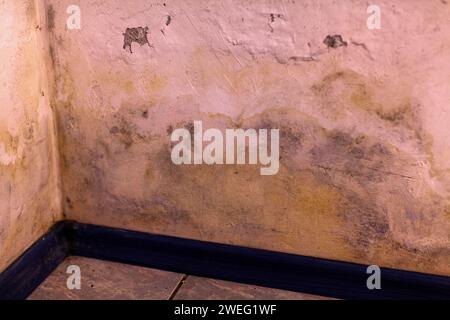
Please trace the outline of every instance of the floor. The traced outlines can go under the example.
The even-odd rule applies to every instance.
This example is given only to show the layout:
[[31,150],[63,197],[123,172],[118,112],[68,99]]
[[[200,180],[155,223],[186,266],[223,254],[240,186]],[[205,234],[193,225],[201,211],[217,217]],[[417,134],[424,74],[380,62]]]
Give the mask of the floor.
[[[320,300],[328,298],[318,296],[236,283],[205,278],[122,264],[80,257],[69,257],[37,288],[29,298],[31,300],[125,300],[129,299],[142,300],[255,300],[281,300],[285,299],[296,300]],[[75,274],[72,266],[79,267],[81,289],[68,289],[68,284],[75,284]]]

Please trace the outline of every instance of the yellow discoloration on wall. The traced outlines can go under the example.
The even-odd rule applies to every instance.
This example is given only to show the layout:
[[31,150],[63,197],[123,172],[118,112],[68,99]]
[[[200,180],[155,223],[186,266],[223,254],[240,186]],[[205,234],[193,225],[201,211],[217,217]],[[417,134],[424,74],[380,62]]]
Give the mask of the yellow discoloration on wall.
[[[93,136],[103,148],[82,148],[81,144],[64,144],[64,151],[72,155],[71,167],[65,171],[68,194],[74,207],[66,207],[67,214],[81,221],[194,238],[357,262],[378,263],[388,266],[437,273],[447,273],[448,257],[446,229],[450,226],[439,213],[444,201],[438,199],[426,183],[417,184],[416,179],[423,178],[427,168],[416,167],[418,162],[426,158],[426,154],[416,155],[400,142],[406,136],[413,148],[422,151],[415,131],[421,130],[418,113],[413,113],[408,89],[397,95],[383,83],[378,83],[349,69],[319,78],[312,76],[304,78],[305,85],[301,85],[301,75],[308,67],[295,66],[287,72],[285,65],[263,59],[238,67],[232,55],[221,55],[216,59],[206,50],[196,48],[186,64],[190,83],[185,85],[195,89],[191,94],[201,96],[213,88],[222,88],[241,108],[227,115],[216,113],[196,113],[195,104],[177,104],[165,95],[170,94],[173,81],[152,87],[147,90],[176,107],[168,112],[169,103],[152,105],[145,121],[139,112],[145,104],[143,100],[135,104],[124,100],[118,113],[107,121],[112,127],[109,132]],[[199,166],[177,167],[170,163],[169,128],[190,127],[193,119],[203,120],[206,126],[222,128],[279,128],[281,132],[281,167],[278,175],[270,178],[258,176],[258,168],[233,166]],[[359,114],[393,132],[400,132],[400,140],[386,140],[367,130],[368,123],[362,122],[353,129],[344,123],[348,117],[347,111],[358,110]],[[98,81],[105,92],[123,84],[120,76],[109,83]],[[343,127],[325,121],[316,110],[318,105],[332,119],[341,119]],[[77,118],[83,126],[96,127],[94,123]],[[186,112],[185,122],[176,120],[179,113]],[[176,76],[168,69],[162,77]],[[136,85],[148,82],[137,76]],[[433,199],[426,205],[418,205],[424,199]],[[434,264],[427,262],[430,256],[436,257]],[[264,104],[265,99],[272,101],[273,105]],[[84,169],[80,177],[79,163]],[[286,88],[291,90],[286,100]]]
[[40,56],[37,24],[37,9],[34,5],[34,1],[9,2],[0,3],[0,27],[6,31],[1,35],[2,48],[0,52],[1,73],[0,78],[3,84],[0,90],[1,111],[0,120],[0,273],[51,227],[61,216],[58,180],[53,145],[54,136],[52,115],[47,100],[42,94],[46,90],[41,81],[42,66],[39,62]]
[[166,76],[160,76],[158,75],[156,70],[155,69],[155,74],[151,74],[148,72],[146,72],[143,82],[146,84],[146,88],[149,92],[151,94],[156,94],[167,86],[168,82],[168,80]]
[[400,125],[412,129],[416,129],[420,116],[420,106],[411,101],[412,91],[411,84],[404,84],[400,77],[394,89],[391,85],[381,83],[374,78],[370,77],[366,77],[352,70],[341,70],[329,74],[312,86],[312,91],[323,99],[326,105],[330,107],[340,117],[345,117],[352,108],[367,112],[394,126]]

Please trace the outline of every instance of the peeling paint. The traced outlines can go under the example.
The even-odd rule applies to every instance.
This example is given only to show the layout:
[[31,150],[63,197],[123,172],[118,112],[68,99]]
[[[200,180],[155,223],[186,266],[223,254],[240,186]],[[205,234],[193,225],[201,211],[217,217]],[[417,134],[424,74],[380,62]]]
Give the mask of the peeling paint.
[[146,44],[150,47],[151,47],[150,42],[149,44],[148,36],[149,28],[147,27],[138,27],[136,28],[127,28],[124,34],[123,33],[124,38],[124,42],[123,49],[129,49],[130,53],[134,53],[132,51],[132,43],[135,42],[141,45],[142,46]]

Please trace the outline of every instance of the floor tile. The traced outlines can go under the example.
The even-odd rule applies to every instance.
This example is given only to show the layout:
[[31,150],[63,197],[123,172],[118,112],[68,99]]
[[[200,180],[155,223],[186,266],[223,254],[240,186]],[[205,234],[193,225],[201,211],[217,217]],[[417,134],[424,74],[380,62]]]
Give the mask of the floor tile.
[[183,283],[174,298],[176,300],[255,300],[319,300],[328,299],[328,298],[312,295],[262,287],[212,279],[189,276]]
[[[126,299],[145,300],[155,300],[168,299],[184,276],[180,274],[116,263],[79,257],[69,257],[37,288],[29,298],[32,300],[97,300],[101,299],[112,300]],[[69,290],[67,287],[67,281],[70,274],[66,274],[67,268],[72,265],[80,266],[81,276],[81,290]]]

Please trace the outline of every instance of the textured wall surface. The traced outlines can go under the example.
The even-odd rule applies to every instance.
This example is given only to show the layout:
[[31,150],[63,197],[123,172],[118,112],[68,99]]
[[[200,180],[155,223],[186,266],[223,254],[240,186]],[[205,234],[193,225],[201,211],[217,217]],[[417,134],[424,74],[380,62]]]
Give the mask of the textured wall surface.
[[34,1],[9,1],[0,1],[0,94],[0,272],[44,233],[61,216],[60,202],[56,163],[54,123],[47,96],[45,73],[41,68],[40,57],[41,46],[39,24]]
[[[46,12],[50,46],[49,62],[55,70],[54,88],[59,130],[64,210],[67,217],[78,221],[343,260],[450,275],[450,62],[450,4],[441,0],[377,1],[381,8],[382,26],[379,31],[366,28],[368,2],[362,1],[196,1],[80,0],[81,30],[68,30],[66,9],[73,1],[46,0]],[[170,159],[170,133],[175,128],[192,128],[193,120],[202,120],[204,127],[227,128],[280,128],[281,162],[279,174],[263,178],[256,166],[174,166]],[[150,45],[132,44],[132,51],[123,47],[126,28],[147,27]],[[323,40],[329,35],[340,35],[347,45],[328,47]]]

